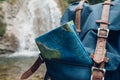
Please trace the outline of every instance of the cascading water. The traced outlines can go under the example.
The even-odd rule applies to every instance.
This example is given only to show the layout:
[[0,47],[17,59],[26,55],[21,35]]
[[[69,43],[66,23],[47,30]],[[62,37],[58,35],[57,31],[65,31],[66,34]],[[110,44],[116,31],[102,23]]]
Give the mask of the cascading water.
[[[60,16],[61,18],[61,12],[56,3],[56,1],[60,1],[58,0],[17,0],[18,2],[15,6],[8,4],[4,4],[5,10],[6,11],[8,11],[5,13],[5,17],[7,24],[7,29],[6,34],[11,37],[6,37],[13,43],[11,44],[17,43],[18,44],[17,51],[14,53],[13,54],[0,56],[0,80],[19,80],[22,73],[26,70],[33,64],[37,57],[35,56],[39,54],[39,51],[37,47],[35,42],[35,38],[44,33],[56,27],[57,26],[59,26]],[[43,64],[36,72],[33,76],[32,76],[27,80],[43,80],[46,69],[45,65]],[[14,41],[11,35],[14,35],[15,39]],[[26,57],[26,56],[30,56],[31,57]],[[34,56],[36,57],[33,57]]]
[[35,43],[35,40],[33,40],[41,34],[44,33],[49,30],[54,28],[59,25],[60,18],[61,16],[61,12],[59,8],[58,8],[56,3],[55,0],[43,0],[45,1],[41,0],[24,0],[23,3],[23,4],[20,9],[14,20],[14,21],[13,25],[15,26],[13,30],[14,31],[14,35],[17,37],[19,44],[18,50],[13,54],[12,55],[12,56],[16,56],[20,55],[25,56],[23,55],[28,56],[38,55],[39,51]]

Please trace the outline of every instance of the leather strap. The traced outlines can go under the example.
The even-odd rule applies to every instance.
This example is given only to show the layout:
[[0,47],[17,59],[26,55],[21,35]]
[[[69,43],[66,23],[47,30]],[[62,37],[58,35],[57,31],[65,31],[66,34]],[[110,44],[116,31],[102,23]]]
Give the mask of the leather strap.
[[101,64],[100,63],[105,61],[106,49],[106,40],[108,36],[109,33],[108,24],[105,24],[110,22],[108,22],[109,14],[110,5],[107,4],[108,3],[112,2],[109,0],[107,1],[103,2],[106,3],[105,5],[104,3],[102,14],[101,20],[99,21],[101,21],[100,24],[100,28],[98,28],[98,38],[95,51],[93,59],[97,64]]
[[21,79],[26,79],[32,75],[39,67],[44,61],[43,60],[40,55],[37,60],[35,62],[27,71],[22,74]]
[[85,2],[89,2],[87,0],[83,0],[79,2],[79,4],[76,9],[76,21],[75,19],[76,29],[79,34],[81,31],[80,27],[81,15],[81,10],[83,9],[83,5]]
[[108,58],[104,57],[106,56],[106,41],[108,37],[109,31],[108,27],[109,23],[108,21],[109,17],[110,6],[111,4],[111,0],[106,0],[108,1],[105,1],[103,5],[105,5],[103,7],[101,20],[97,21],[99,20],[96,21],[100,23],[100,28],[98,28],[98,37],[96,47],[95,52],[91,57],[93,58],[94,64],[92,71],[92,75],[91,80],[104,80],[105,71],[104,67],[106,62],[108,62]]

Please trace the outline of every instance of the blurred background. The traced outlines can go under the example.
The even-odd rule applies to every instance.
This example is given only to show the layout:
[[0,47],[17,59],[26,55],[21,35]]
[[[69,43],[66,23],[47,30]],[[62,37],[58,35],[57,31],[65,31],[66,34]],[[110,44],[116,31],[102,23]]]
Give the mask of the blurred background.
[[[54,28],[60,24],[60,19],[66,8],[69,4],[74,2],[77,1],[81,1],[79,0],[0,0],[0,80],[20,80],[20,78],[21,74],[25,71],[34,63],[38,56],[40,52],[37,47],[34,39],[40,35]],[[46,70],[44,63],[39,70],[38,69],[36,73],[26,80],[43,80],[44,74]],[[102,0],[89,0],[90,4],[98,3],[104,1]]]

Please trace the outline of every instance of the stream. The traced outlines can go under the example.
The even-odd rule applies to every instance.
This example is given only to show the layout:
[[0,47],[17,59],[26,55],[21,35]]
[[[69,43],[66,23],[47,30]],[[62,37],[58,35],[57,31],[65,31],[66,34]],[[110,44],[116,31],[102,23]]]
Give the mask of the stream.
[[[13,15],[15,9],[14,8],[11,10],[11,9],[8,5],[7,9],[9,9],[7,13],[5,14],[7,19],[5,20],[11,24],[7,26],[7,33],[8,35],[12,34],[16,37],[18,41],[18,45],[17,50],[16,52],[8,55],[0,55],[0,80],[20,80],[20,77],[22,73],[26,71],[26,70],[32,66],[32,65],[36,60],[40,52],[36,45],[35,40],[35,38],[44,33],[51,30],[52,29],[59,25],[61,14],[61,12],[59,8],[58,7],[56,0],[43,0],[17,0],[20,2],[19,5],[18,9],[15,10],[18,12],[14,14]],[[46,69],[44,63],[32,76],[27,79],[28,80],[43,80],[45,73]],[[13,18],[9,18],[10,14],[14,16]],[[10,11],[14,11],[13,12],[13,13],[10,13]]]
[[[20,80],[20,77],[22,74],[23,73],[28,69],[30,68],[33,63],[34,63],[37,58],[38,57],[0,57],[0,80]],[[32,76],[31,76],[26,80],[43,80],[45,73],[46,69],[44,64],[40,67],[39,68]]]

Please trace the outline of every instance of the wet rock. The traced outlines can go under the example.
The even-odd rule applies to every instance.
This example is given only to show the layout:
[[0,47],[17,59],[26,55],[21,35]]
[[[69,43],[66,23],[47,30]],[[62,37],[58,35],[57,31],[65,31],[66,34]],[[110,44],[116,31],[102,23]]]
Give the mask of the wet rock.
[[[0,49],[0,54],[11,53],[15,52],[15,50],[7,48],[3,48],[5,49]],[[0,46],[0,48],[1,48],[1,47]]]
[[16,51],[17,49],[17,41],[14,35],[8,36],[9,35],[5,35],[0,41],[0,54],[12,53]]

